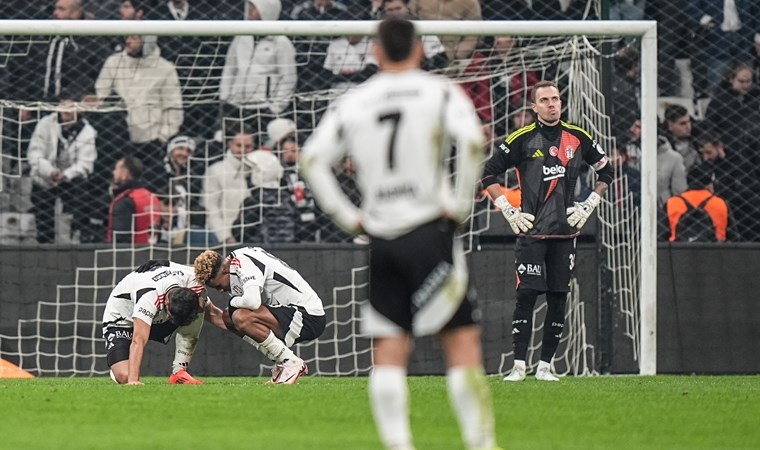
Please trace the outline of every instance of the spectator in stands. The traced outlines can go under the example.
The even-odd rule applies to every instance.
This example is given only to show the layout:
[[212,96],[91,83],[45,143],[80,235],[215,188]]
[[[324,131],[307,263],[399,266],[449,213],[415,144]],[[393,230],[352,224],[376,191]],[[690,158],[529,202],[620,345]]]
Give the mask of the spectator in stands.
[[[272,118],[280,115],[290,106],[297,81],[295,49],[289,38],[285,36],[245,36],[235,36],[230,46],[227,54],[220,84],[219,96],[223,104],[223,117],[242,118],[246,116],[257,115]],[[278,21],[281,8],[280,0],[247,0],[246,20]]]
[[160,203],[157,196],[142,185],[143,166],[140,160],[130,154],[119,160],[113,170],[112,194],[113,198],[109,207],[109,211],[106,241],[110,243],[125,243],[140,244],[155,243],[158,238],[158,232],[160,225]]
[[534,122],[535,120],[532,110],[527,106],[518,110],[513,114],[511,119],[512,127],[511,132],[515,131]]
[[443,73],[460,85],[472,101],[475,107],[482,124],[491,124],[493,117],[493,109],[491,93],[491,82],[489,62],[483,53],[479,50],[474,49],[470,54],[461,49],[457,49],[458,59],[452,60],[448,66],[444,69]]
[[[670,232],[669,241],[726,241],[730,222],[728,205],[725,200],[714,194],[714,175],[711,164],[706,162],[695,166],[688,172],[688,185],[689,189],[668,199],[666,207]],[[705,231],[698,229],[701,225],[697,219],[689,223],[679,223],[689,208],[703,209],[708,215],[711,220],[711,234],[699,237]],[[687,236],[678,236],[682,232]]]
[[699,143],[703,161],[711,164],[714,172],[714,193],[727,201],[732,215],[735,220],[737,234],[744,239],[756,239],[758,232],[756,228],[756,211],[755,198],[756,181],[747,175],[749,167],[742,163],[742,158],[736,154],[732,157],[727,156],[728,152],[717,132],[710,130],[700,134]]
[[669,141],[672,147],[683,157],[686,173],[696,164],[700,162],[701,158],[698,145],[693,132],[692,120],[687,110],[683,106],[674,104],[667,106],[664,113],[666,130],[665,136]]
[[[424,35],[420,37],[422,43],[425,58],[422,64],[422,69],[427,70],[435,70],[442,69],[448,64],[449,60],[444,47],[438,37],[434,35]],[[418,18],[412,14],[410,7],[410,0],[381,0],[381,7],[378,18],[393,16],[413,20]]]
[[201,226],[205,225],[205,211],[200,204],[202,185],[202,169],[191,159],[196,147],[196,141],[187,136],[179,135],[171,139],[167,145],[164,161],[164,174],[146,185],[155,193],[163,192],[181,196],[181,199],[190,219],[194,225]]
[[[133,20],[138,21],[143,20],[152,19],[151,0],[124,0],[119,3],[117,18],[120,20]],[[111,48],[113,53],[123,52],[125,46],[124,38],[119,36],[111,38]],[[154,35],[143,36],[143,40],[151,46],[157,45],[158,37]]]
[[695,46],[697,53],[692,61],[697,90],[709,93],[719,84],[721,77],[736,58],[743,58],[747,49],[751,44],[754,34],[760,30],[760,4],[755,0],[689,0],[689,12],[693,21],[699,25],[695,35]]
[[308,20],[317,20],[321,21],[328,20],[335,20],[345,18],[348,11],[346,6],[341,2],[330,0],[306,0],[294,7],[290,14],[290,19],[299,21]]
[[243,201],[249,196],[248,181],[251,174],[251,166],[245,162],[245,155],[253,152],[256,145],[255,137],[252,130],[238,121],[224,133],[227,140],[227,150],[222,160],[209,166],[203,179],[202,200],[207,212],[206,219],[206,227],[215,234],[219,241],[229,243],[237,243],[230,229],[239,214]]
[[[197,36],[163,36],[159,38],[159,44],[162,51],[162,56],[169,61],[175,63],[179,68],[192,63],[192,61],[182,62],[180,63],[177,58],[181,55],[190,55],[194,56],[197,54],[200,40]],[[156,20],[181,21],[189,20],[187,21],[202,20],[206,18],[198,4],[192,6],[188,0],[166,0],[157,6],[153,15]]]
[[[415,0],[416,10],[413,14],[423,20],[482,20],[480,1],[476,0]],[[476,48],[478,42],[478,38],[473,36],[443,36],[441,41],[446,51],[447,56],[450,61],[457,59],[465,59],[470,58]]]
[[92,172],[97,154],[96,147],[96,131],[82,115],[76,102],[80,100],[81,94],[65,90],[60,97],[57,111],[44,117],[37,123],[31,138],[27,155],[34,184],[31,195],[37,227],[37,239],[39,243],[52,243],[55,239],[55,203],[59,197],[63,204],[64,211],[72,213],[74,230],[81,230],[83,221],[90,217],[85,211],[88,207],[83,186],[87,178]]
[[[301,36],[294,39],[296,43],[296,60],[298,68],[298,92],[308,92],[326,89],[330,88],[331,72],[324,68],[326,51],[329,43],[329,38],[309,36]],[[294,7],[290,14],[291,20],[318,20],[322,21],[337,20],[349,20],[353,19],[344,4],[331,0],[306,0]]]
[[164,243],[168,243],[179,246],[188,245],[193,245],[214,246],[220,244],[214,233],[206,230],[203,226],[195,226],[190,223],[191,218],[187,206],[185,193],[168,185],[160,189],[157,194],[160,201],[161,223],[160,232],[158,241]]
[[636,118],[629,127],[624,139],[621,141],[625,143],[623,149],[627,160],[630,165],[637,170],[641,170],[641,123],[640,118],[636,117]]
[[294,122],[287,119],[280,118],[270,122],[267,128],[269,137],[268,146],[275,154],[280,156],[280,160],[284,169],[284,173],[281,183],[289,200],[295,209],[295,242],[316,242],[320,230],[320,223],[318,219],[321,213],[317,207],[310,190],[300,176],[298,163],[301,155],[301,149],[296,134],[296,126]]
[[333,74],[331,86],[334,95],[341,94],[364,81],[377,72],[377,62],[373,54],[372,42],[368,36],[351,35],[334,38],[328,46],[323,67]]
[[638,116],[640,110],[639,105],[640,87],[639,82],[641,66],[639,51],[629,46],[621,49],[615,56],[615,71],[612,84],[612,127],[615,135],[624,135],[628,129]]
[[170,138],[178,133],[183,120],[182,101],[177,73],[175,66],[160,56],[160,49],[156,44],[144,40],[140,35],[126,36],[124,51],[114,54],[107,59],[96,82],[96,95],[102,102],[115,93],[127,106],[127,123],[133,154],[143,162],[146,180],[161,175],[166,145]]
[[[690,0],[645,0],[645,12],[647,19],[657,20],[658,66],[658,87],[660,96],[673,96],[694,98],[692,73],[693,61],[689,61],[695,53],[693,40],[693,31],[697,24],[690,19],[687,5]],[[707,91],[700,94],[703,98]]]
[[232,232],[237,242],[262,244],[287,243],[295,241],[295,210],[286,193],[281,187],[281,181],[283,174],[283,169],[277,157],[270,152],[261,150],[257,150],[245,156],[251,166],[251,183],[250,194],[244,201],[239,216],[233,225]]
[[749,152],[756,153],[757,141],[760,134],[760,90],[752,84],[752,68],[744,63],[736,63],[730,69],[721,83],[707,109],[705,120],[706,125],[723,133],[723,140],[732,151],[743,155]]
[[535,19],[544,20],[579,20],[584,19],[587,0],[533,0],[531,3]]
[[[107,42],[96,36],[53,36],[48,45],[32,45],[25,51],[29,51],[29,58],[12,58],[11,77],[15,86],[11,93],[13,99],[28,101],[54,101],[71,83],[90,89],[98,75],[98,71],[108,54]],[[88,18],[82,6],[82,0],[56,0],[52,16],[56,20],[80,20]],[[32,114],[28,111],[22,120],[29,120]]]
[[[610,161],[615,171],[615,179],[610,187],[610,193],[607,195],[610,202],[622,202],[626,193],[623,189],[627,186],[627,191],[633,198],[633,204],[637,206],[640,205],[641,191],[641,176],[640,171],[631,165],[627,155],[623,149],[617,145],[612,147],[610,157]],[[625,183],[621,180],[625,178]]]
[[663,135],[658,136],[657,159],[657,179],[658,201],[660,205],[664,204],[670,197],[680,194],[687,189],[687,181],[683,158],[680,154],[673,149],[669,142]]
[[518,128],[511,128],[506,119],[513,115],[515,111],[523,109],[532,116],[530,108],[530,92],[532,88],[541,78],[539,73],[534,70],[523,70],[523,64],[518,62],[521,57],[517,48],[519,40],[512,36],[496,36],[491,51],[493,57],[488,59],[492,76],[491,89],[493,100],[495,135],[502,137]]

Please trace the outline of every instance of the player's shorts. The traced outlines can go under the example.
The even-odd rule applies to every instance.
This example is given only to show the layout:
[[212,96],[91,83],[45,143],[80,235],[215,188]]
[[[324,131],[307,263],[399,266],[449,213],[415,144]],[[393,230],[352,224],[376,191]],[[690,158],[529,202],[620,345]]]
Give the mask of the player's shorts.
[[477,313],[474,290],[469,289],[467,266],[461,242],[454,239],[455,223],[441,219],[424,225],[405,235],[389,240],[373,237],[370,241],[370,305],[364,305],[362,313],[362,327],[365,334],[376,337],[395,336],[407,332],[420,336],[437,333],[441,330],[475,324]]
[[[269,310],[278,322],[280,329],[281,335],[286,346],[291,347],[293,344],[316,339],[323,333],[326,326],[326,319],[324,315],[319,316],[309,314],[303,307],[294,305],[262,305]],[[227,309],[230,318],[236,310],[241,309],[229,305]]]
[[524,237],[519,237],[516,242],[515,259],[515,267],[517,282],[517,289],[531,289],[541,292],[569,292],[575,263],[576,245],[575,238],[561,239],[540,239]]
[[288,347],[303,341],[310,341],[318,338],[323,333],[326,326],[326,319],[324,315],[318,316],[309,314],[303,307],[292,305],[281,305],[275,306],[265,305],[277,320],[279,324],[285,345]]
[[[105,341],[107,356],[107,362],[109,367],[118,362],[128,360],[129,356],[133,333],[133,328],[125,328],[114,327],[104,330],[103,334]],[[151,325],[149,340],[160,342],[166,344],[173,333],[178,327],[170,321]]]

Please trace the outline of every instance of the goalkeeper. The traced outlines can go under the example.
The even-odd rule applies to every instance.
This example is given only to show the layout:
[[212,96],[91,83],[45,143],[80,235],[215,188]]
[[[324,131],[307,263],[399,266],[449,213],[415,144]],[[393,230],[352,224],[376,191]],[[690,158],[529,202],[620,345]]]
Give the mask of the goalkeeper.
[[[540,361],[535,376],[540,381],[559,381],[551,372],[551,362],[563,331],[566,296],[569,291],[575,259],[575,238],[601,200],[613,178],[613,170],[603,150],[587,131],[577,126],[561,121],[562,103],[557,85],[550,81],[539,81],[532,89],[532,108],[537,117],[536,121],[511,133],[486,164],[481,182],[516,235],[515,266],[517,281],[516,307],[513,315],[512,329],[515,358],[514,366],[506,381],[521,381],[525,379],[527,349],[531,338],[533,310],[538,295],[545,293],[547,306]],[[496,178],[512,167],[517,167],[522,195],[521,206],[512,206],[504,197]],[[574,202],[575,186],[584,161],[597,172],[598,178],[593,192],[582,202]]]

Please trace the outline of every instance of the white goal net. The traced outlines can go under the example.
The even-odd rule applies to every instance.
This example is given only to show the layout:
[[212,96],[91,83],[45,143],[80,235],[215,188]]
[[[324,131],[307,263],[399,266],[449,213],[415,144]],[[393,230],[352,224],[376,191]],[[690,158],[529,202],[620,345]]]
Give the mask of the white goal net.
[[[53,297],[38,300],[34,311],[17,318],[13,327],[0,327],[0,355],[39,375],[98,375],[107,373],[100,327],[105,298],[119,279],[146,259],[160,255],[187,264],[203,249],[255,245],[294,251],[305,245],[317,253],[324,244],[359,246],[358,241],[331,225],[314,203],[298,172],[298,150],[333,99],[375,73],[368,22],[196,22],[183,25],[142,21],[128,27],[124,22],[68,24],[64,32],[46,22],[35,22],[35,32],[52,36],[21,36],[20,28],[0,30],[0,61],[8,75],[0,103],[2,114],[2,160],[0,186],[2,244],[39,242],[92,247],[92,265],[69,267],[71,283],[59,283]],[[426,69],[454,79],[471,96],[493,145],[530,118],[529,91],[539,79],[555,80],[561,88],[568,120],[589,130],[608,152],[616,146],[604,93],[603,67],[624,47],[641,46],[641,40],[623,37],[641,35],[648,29],[643,22],[634,27],[566,22],[566,32],[547,31],[549,22],[446,22],[418,22],[425,36]],[[371,368],[370,340],[359,334],[358,307],[366,298],[367,263],[343,267],[323,292],[329,326],[321,339],[298,347],[315,374],[324,375],[363,375]],[[598,241],[606,253],[605,263],[614,280],[613,291],[626,322],[633,360],[640,360],[640,245],[638,205],[632,201],[625,176],[620,175],[600,210],[598,234],[585,237],[590,242]],[[565,332],[554,364],[559,374],[597,374],[596,350],[587,332],[586,304],[576,288],[569,296]],[[123,186],[113,182],[124,155],[137,156],[143,168],[142,184],[156,196],[146,212],[118,225],[109,206]],[[490,246],[507,246],[512,238],[486,198],[478,200],[462,237],[471,252]],[[344,189],[360,203],[349,160],[335,168]],[[495,372],[508,372],[512,355],[504,341],[501,352],[487,355]],[[73,83],[66,58],[85,48],[107,53],[96,55],[79,54],[80,72]],[[42,76],[42,84],[21,82],[18,76]],[[56,179],[55,164],[65,166],[66,178]],[[514,188],[514,174],[506,173],[505,184]],[[264,361],[255,374],[265,374],[269,366]],[[534,322],[540,336],[540,307]],[[579,278],[579,284],[596,282]]]

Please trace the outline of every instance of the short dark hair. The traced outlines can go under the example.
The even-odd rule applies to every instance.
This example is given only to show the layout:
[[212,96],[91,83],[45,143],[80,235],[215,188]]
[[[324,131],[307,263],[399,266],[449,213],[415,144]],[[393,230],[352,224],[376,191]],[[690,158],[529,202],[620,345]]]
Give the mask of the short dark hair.
[[143,172],[143,164],[141,160],[135,156],[131,154],[127,154],[122,158],[124,166],[130,174],[133,179],[138,179],[142,176]]
[[389,17],[382,20],[378,28],[377,37],[385,55],[389,59],[394,62],[400,62],[405,60],[411,56],[417,36],[414,25],[410,20],[397,17]]
[[723,142],[721,138],[719,133],[712,129],[707,129],[698,134],[697,143],[700,147],[706,144],[719,145],[723,145]]
[[703,162],[692,167],[687,174],[687,182],[689,189],[703,189],[713,182],[715,178],[713,165],[709,162]]
[[535,99],[538,89],[543,88],[550,87],[554,87],[559,93],[559,87],[555,82],[548,80],[540,80],[533,86],[530,92],[530,97],[531,95],[530,101],[535,103]]
[[239,134],[251,135],[255,146],[257,145],[257,135],[254,129],[251,125],[247,123],[242,120],[236,119],[225,119],[224,132],[224,140],[228,141],[232,139]]
[[674,122],[685,115],[688,115],[688,110],[681,105],[675,104],[671,104],[666,107],[664,114],[665,118],[667,122]]
[[178,326],[186,326],[193,322],[196,318],[199,312],[199,298],[198,294],[189,288],[178,287],[170,290],[171,294],[169,304],[169,311],[172,323]]

